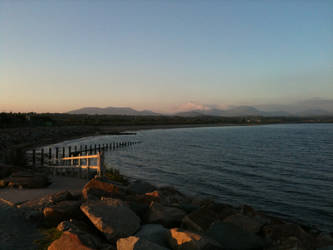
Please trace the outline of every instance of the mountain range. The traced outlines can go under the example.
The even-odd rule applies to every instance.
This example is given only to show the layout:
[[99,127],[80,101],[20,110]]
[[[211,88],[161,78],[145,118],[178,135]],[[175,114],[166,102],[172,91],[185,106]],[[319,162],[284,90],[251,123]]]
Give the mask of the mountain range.
[[127,107],[108,107],[104,108],[94,107],[86,107],[84,108],[83,108],[67,112],[67,113],[72,114],[81,114],[100,115],[129,115],[136,116],[141,115],[139,116],[144,116],[161,115],[159,114],[148,110],[138,111],[137,110]]
[[87,107],[67,112],[70,114],[111,115],[123,115],[144,116],[173,115],[186,117],[207,116],[223,116],[227,117],[238,116],[312,116],[329,116],[333,115],[333,100],[327,100],[315,98],[290,104],[274,104],[264,105],[244,106],[233,106],[221,109],[214,105],[204,105],[191,102],[181,105],[183,110],[177,109],[177,112],[166,114],[157,113],[149,110],[140,111],[127,107],[108,107],[104,108],[92,107]]

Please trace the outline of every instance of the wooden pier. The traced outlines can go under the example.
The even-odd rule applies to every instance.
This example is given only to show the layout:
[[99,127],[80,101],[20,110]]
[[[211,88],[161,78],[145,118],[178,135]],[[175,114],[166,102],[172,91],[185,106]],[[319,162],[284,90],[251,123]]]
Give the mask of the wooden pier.
[[54,175],[78,176],[79,178],[85,177],[89,178],[90,174],[104,175],[104,151],[111,151],[141,143],[138,141],[126,141],[124,142],[114,142],[106,144],[74,145],[64,147],[46,148],[42,148],[39,150],[33,149],[30,153],[30,164],[35,167],[41,167],[46,168]]
[[[103,151],[93,155],[82,155],[61,158],[59,165],[51,165],[47,166],[53,175],[65,175],[76,176],[80,178],[86,177],[88,180],[92,174],[93,175],[97,174],[99,176],[103,176],[105,172],[104,159],[104,155]],[[92,160],[95,160],[95,163],[92,163]]]

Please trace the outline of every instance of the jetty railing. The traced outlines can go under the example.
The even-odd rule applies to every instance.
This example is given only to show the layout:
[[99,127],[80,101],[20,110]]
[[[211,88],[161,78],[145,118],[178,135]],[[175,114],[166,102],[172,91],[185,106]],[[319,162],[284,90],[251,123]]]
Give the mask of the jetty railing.
[[141,142],[139,141],[126,141],[124,142],[114,142],[103,144],[78,145],[72,145],[65,147],[66,146],[61,147],[47,148],[43,147],[39,150],[33,149],[29,152],[28,150],[27,154],[28,164],[35,167],[40,166],[56,165],[60,162],[62,158],[76,156],[85,154],[88,155],[96,154],[103,151],[111,151],[126,147],[129,147]]
[[[64,163],[59,166],[52,166],[52,167],[55,171],[60,168],[67,169],[71,169],[74,175],[75,170],[79,170],[79,177],[82,178],[82,173],[85,169],[87,178],[89,178],[90,171],[92,170],[96,170],[98,176],[103,176],[105,171],[104,168],[104,156],[103,152],[98,152],[97,154],[93,155],[83,155],[67,157],[62,158],[61,161]],[[91,161],[92,159],[96,159],[96,163],[92,166]]]

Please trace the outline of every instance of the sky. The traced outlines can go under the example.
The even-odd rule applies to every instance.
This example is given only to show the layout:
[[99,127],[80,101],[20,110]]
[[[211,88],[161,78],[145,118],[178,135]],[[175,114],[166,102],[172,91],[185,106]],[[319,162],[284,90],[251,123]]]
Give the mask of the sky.
[[64,112],[83,107],[131,107],[140,110],[147,109],[159,112],[170,112],[189,102],[220,107],[269,103],[284,103],[313,98],[333,99],[333,0],[283,0],[277,1],[241,0],[228,1],[218,0],[199,1],[181,0],[91,1],[85,0],[0,0],[0,111],[27,112]]

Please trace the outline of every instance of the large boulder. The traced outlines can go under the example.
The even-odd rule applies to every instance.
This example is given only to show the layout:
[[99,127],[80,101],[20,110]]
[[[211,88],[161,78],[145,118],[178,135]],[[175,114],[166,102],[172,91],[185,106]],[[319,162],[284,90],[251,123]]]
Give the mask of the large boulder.
[[22,172],[17,172],[12,174],[4,180],[8,182],[8,187],[19,188],[39,188],[46,187],[51,184],[47,175],[38,173]]
[[83,187],[82,194],[84,199],[87,200],[98,200],[102,197],[112,197],[116,198],[123,197],[124,193],[125,193],[124,188],[121,183],[116,182],[111,180],[106,177],[96,177],[91,180]]
[[169,230],[168,235],[168,242],[172,249],[177,250],[191,250],[212,249],[222,249],[220,245],[216,242],[209,241],[208,238],[206,238],[199,234],[181,229],[177,228],[174,228]]
[[164,247],[169,247],[167,239],[168,229],[167,229],[163,226],[159,224],[144,224],[140,229],[140,230],[134,235],[140,238],[148,240],[157,244]]
[[209,209],[210,209],[217,214],[220,220],[223,220],[228,217],[235,214],[239,213],[239,210],[235,208],[228,204],[212,202],[205,206]]
[[58,231],[63,232],[69,232],[73,235],[77,235],[77,237],[80,241],[83,244],[88,247],[95,248],[101,248],[103,245],[103,240],[100,239],[92,229],[85,223],[81,221],[70,219],[72,220],[64,221],[58,224],[57,229]]
[[182,227],[186,228],[187,229],[199,232],[203,232],[207,230],[213,222],[220,220],[218,214],[213,211],[212,209],[205,207],[203,207],[185,216],[182,221]]
[[135,180],[134,182],[130,183],[130,185],[128,187],[128,191],[132,193],[139,194],[143,194],[151,192],[157,189],[156,188],[156,187],[149,183],[141,180]]
[[245,215],[239,214],[234,214],[236,215],[232,215],[224,219],[223,222],[225,222],[233,224],[241,228],[246,231],[254,233],[258,233],[263,225],[264,224],[260,221],[255,219],[255,217],[250,217]]
[[264,236],[268,239],[272,241],[273,243],[280,242],[291,237],[297,238],[305,249],[313,249],[315,246],[315,240],[311,235],[306,232],[299,226],[295,224],[289,223],[285,224],[276,224],[264,226],[262,230]]
[[52,242],[50,246],[49,245],[48,250],[79,250],[77,249],[84,250],[92,250],[99,249],[99,247],[92,243],[90,237],[86,234],[81,234],[77,232],[67,231],[65,231],[61,236],[60,238]]
[[190,198],[189,198],[177,190],[175,188],[166,186],[167,187],[162,187],[155,190],[151,192],[147,192],[146,195],[149,196],[153,197],[158,200],[161,204],[168,206],[172,205],[172,206],[181,204],[188,203],[190,202]]
[[82,218],[83,215],[80,209],[81,201],[62,201],[60,202],[55,204],[44,208],[43,211],[44,219],[47,223],[49,225],[55,225],[63,221],[73,218]]
[[174,207],[164,206],[157,202],[152,202],[150,205],[148,213],[147,212],[146,222],[152,224],[161,224],[169,228],[174,227],[179,227],[183,218],[186,214],[183,210],[176,207]]
[[117,250],[168,250],[168,248],[163,247],[159,245],[149,241],[145,239],[134,236],[130,236],[130,237],[118,239],[117,244]]
[[134,234],[140,227],[140,219],[123,201],[116,199],[109,198],[104,200],[96,201],[88,201],[80,206],[83,212],[95,226],[98,230],[104,234],[107,239],[111,242],[115,241],[120,238],[127,237]]
[[145,216],[147,213],[149,209],[149,207],[152,201],[154,201],[154,198],[149,196],[137,194],[130,194],[132,195],[127,195],[124,199],[130,208],[143,220],[144,220]]
[[208,231],[206,235],[210,238],[220,243],[223,249],[244,250],[263,249],[266,245],[264,240],[256,235],[256,234],[245,231],[239,227],[236,226],[230,223],[217,222],[217,223],[212,224]]

